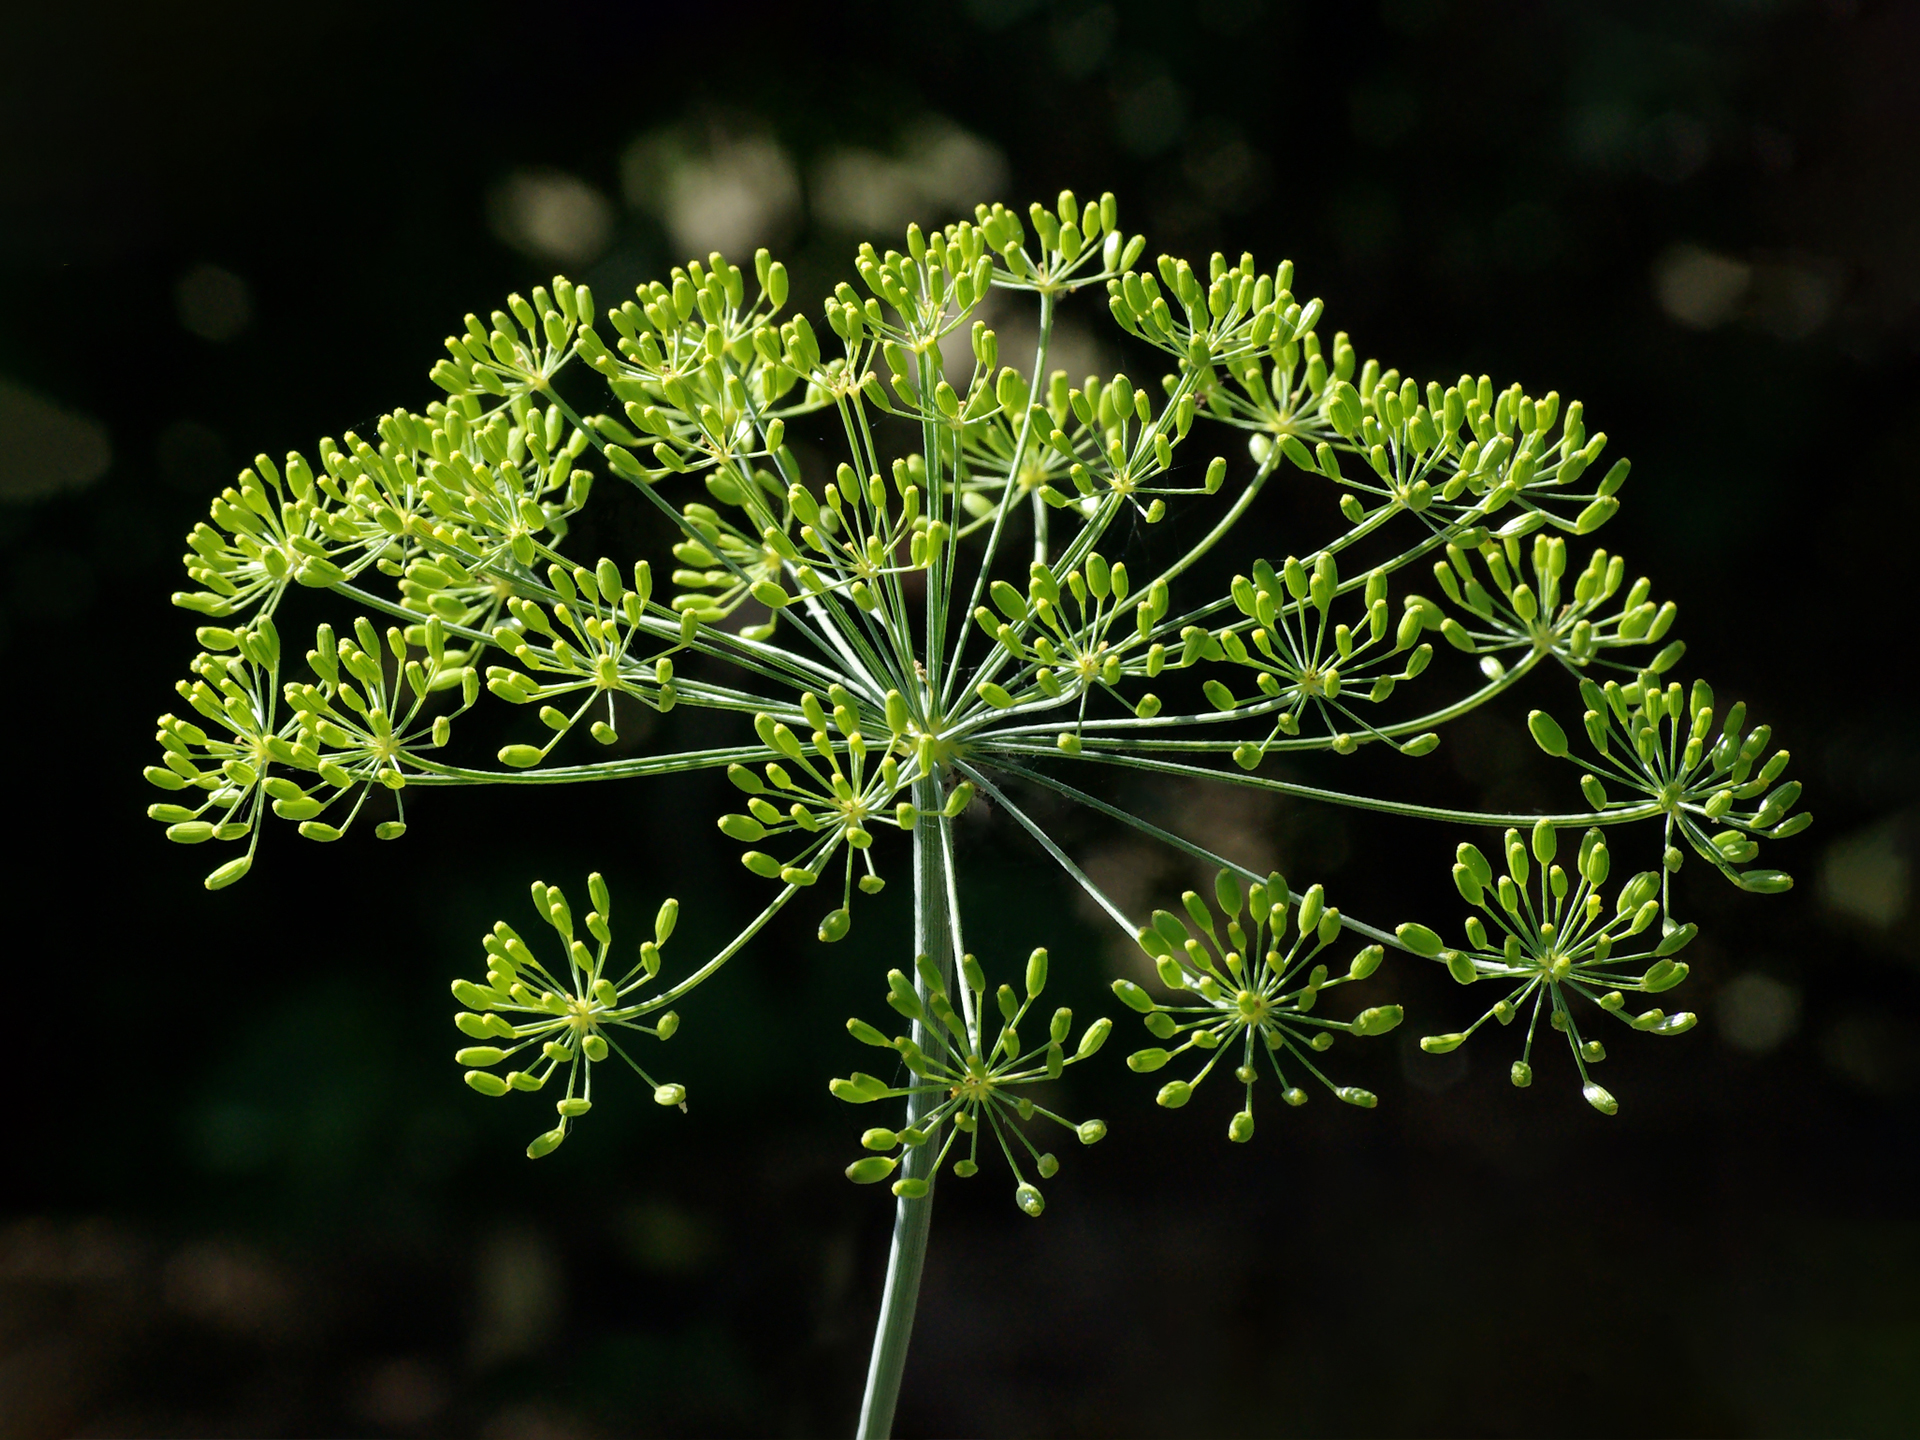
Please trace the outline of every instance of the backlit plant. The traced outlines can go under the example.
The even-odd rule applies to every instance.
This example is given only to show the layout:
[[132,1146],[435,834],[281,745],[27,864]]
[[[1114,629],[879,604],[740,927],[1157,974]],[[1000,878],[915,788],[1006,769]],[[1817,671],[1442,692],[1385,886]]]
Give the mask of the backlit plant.
[[[208,621],[181,696],[197,718],[162,717],[155,815],[174,841],[239,847],[206,880],[219,889],[247,873],[273,813],[318,843],[340,839],[379,795],[379,839],[400,839],[411,794],[441,784],[566,783],[724,769],[740,808],[715,818],[769,898],[727,945],[688,968],[662,968],[679,905],[668,899],[638,952],[615,941],[601,877],[579,924],[558,887],[533,884],[534,909],[565,955],[496,924],[482,977],[456,983],[467,1083],[481,1095],[551,1094],[559,1116],[527,1150],[548,1154],[591,1107],[594,1067],[616,1057],[640,1073],[660,1105],[684,1108],[685,1088],[652,1075],[684,1001],[791,902],[815,905],[823,944],[845,937],[865,896],[904,866],[915,904],[885,985],[905,1034],[850,1020],[850,1034],[882,1056],[831,1087],[846,1102],[892,1107],[847,1174],[890,1183],[899,1209],[861,1431],[889,1428],[913,1312],[936,1174],[971,1175],[997,1149],[1030,1216],[1058,1165],[1047,1135],[1093,1144],[1108,1127],[1048,1109],[1049,1082],[1102,1048],[1113,1023],[1039,1008],[1049,961],[1035,950],[1019,991],[965,947],[953,828],[970,804],[989,804],[1020,827],[1143,949],[1160,987],[1113,983],[1152,1041],[1127,1059],[1176,1108],[1224,1067],[1243,1096],[1228,1138],[1249,1141],[1263,1079],[1292,1107],[1319,1091],[1368,1109],[1375,1095],[1340,1079],[1329,1046],[1397,1027],[1399,1006],[1341,1007],[1339,990],[1399,951],[1507,991],[1480,1022],[1421,1042],[1444,1052],[1490,1019],[1529,1025],[1514,1084],[1530,1084],[1538,1020],[1566,1034],[1588,1102],[1610,1115],[1617,1103],[1588,1073],[1606,1051],[1578,1027],[1576,999],[1653,1035],[1685,1031],[1691,1015],[1624,1008],[1685,978],[1670,880],[1690,848],[1745,890],[1777,891],[1788,877],[1751,867],[1761,843],[1805,826],[1766,730],[1672,682],[1675,608],[1588,538],[1616,512],[1626,472],[1576,404],[1471,377],[1420,383],[1323,334],[1320,301],[1296,297],[1291,263],[1157,258],[1117,228],[1115,202],[1062,196],[1021,216],[996,205],[883,252],[867,245],[824,306],[825,333],[787,307],[787,272],[762,251],[747,272],[716,253],[607,306],[564,278],[463,324],[430,374],[446,398],[242,473],[188,538],[191,588],[173,598]],[[1330,905],[1321,885],[1248,870],[1062,778],[1076,771],[1175,776],[1499,832],[1506,874],[1465,843],[1453,876],[1472,912],[1461,931],[1365,922]],[[1446,810],[1262,775],[1269,756],[1378,747],[1429,755],[1446,723],[1496,699],[1538,668],[1576,681],[1593,758],[1578,782],[1586,808],[1541,817]],[[1113,902],[1011,791],[1048,791],[1218,871],[1214,895],[1140,917]],[[671,558],[569,555],[567,528],[597,485],[631,486],[675,528]],[[1087,289],[1161,378],[1070,376],[1048,364],[1060,307]],[[727,746],[594,761],[574,734],[611,746],[634,709],[707,708]],[[361,613],[288,654],[272,617],[294,586],[331,591]],[[485,692],[514,709],[498,769],[449,764],[445,747]],[[1341,523],[1318,535],[1279,535],[1258,508],[1269,487],[1325,484]],[[1659,823],[1660,862],[1607,894],[1611,826]],[[831,469],[803,469],[786,430],[837,417],[845,451]],[[1032,355],[1004,356],[986,316],[1030,304],[1039,339]],[[1528,726],[1549,756],[1569,755],[1563,727],[1537,710]],[[1556,861],[1559,831],[1583,832],[1571,873]]]

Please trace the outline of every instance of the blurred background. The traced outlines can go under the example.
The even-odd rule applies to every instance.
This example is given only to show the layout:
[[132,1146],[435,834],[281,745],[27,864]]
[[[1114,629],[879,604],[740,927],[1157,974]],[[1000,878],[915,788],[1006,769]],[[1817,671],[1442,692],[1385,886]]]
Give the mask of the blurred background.
[[[842,1180],[862,1123],[823,1084],[860,1061],[840,1022],[879,1015],[906,885],[865,906],[842,946],[815,944],[811,913],[762,940],[689,1006],[666,1067],[693,1092],[685,1118],[619,1082],[561,1152],[535,1166],[520,1157],[545,1105],[483,1102],[458,1083],[447,981],[478,968],[480,930],[526,914],[526,882],[607,871],[625,924],[680,894],[684,960],[757,900],[700,780],[564,791],[423,793],[404,842],[306,846],[279,827],[243,885],[206,894],[207,853],[164,844],[138,774],[193,649],[191,617],[168,606],[183,534],[240,466],[434,397],[425,372],[462,316],[564,270],[608,301],[688,255],[774,246],[813,311],[860,239],[954,218],[975,201],[1114,191],[1150,253],[1286,255],[1360,349],[1421,377],[1479,373],[1580,399],[1636,469],[1603,541],[1679,603],[1687,662],[1790,745],[1817,827],[1768,855],[1800,879],[1790,896],[1742,897],[1695,863],[1678,881],[1683,913],[1703,923],[1683,1000],[1704,1022],[1684,1041],[1621,1037],[1606,1075],[1622,1113],[1594,1115],[1556,1055],[1525,1093],[1506,1084],[1511,1034],[1430,1058],[1414,1042],[1478,1013],[1450,983],[1400,962],[1369,983],[1415,1016],[1390,1038],[1340,1052],[1380,1108],[1264,1106],[1252,1145],[1227,1145],[1225,1087],[1172,1115],[1117,1060],[1077,1073],[1062,1106],[1114,1125],[1103,1146],[1069,1154],[1039,1223],[1016,1212],[1002,1171],[943,1187],[899,1426],[902,1435],[1900,1435],[1920,1430],[1919,929],[1911,899],[1920,738],[1897,676],[1910,668],[1920,345],[1920,4],[1815,0],[1640,2],[968,0],[937,6],[365,5],[212,4],[11,6],[0,26],[0,625],[13,800],[9,965],[19,1028],[0,1193],[0,1434],[581,1437],[846,1433],[856,1411],[891,1219],[887,1195]],[[1450,831],[1139,787],[1123,798],[1377,922],[1451,915]],[[1013,826],[976,810],[965,832],[975,948],[991,958],[1050,944],[1063,1001],[1091,1009],[1129,961]],[[1458,724],[1418,767],[1362,757],[1291,772],[1505,809],[1569,804],[1573,778],[1526,741],[1525,704],[1568,704],[1562,685]],[[1051,809],[1047,818],[1127,905],[1160,903],[1199,877],[1102,824]],[[1307,548],[1333,497],[1302,482],[1261,521],[1267,554]],[[1074,373],[1128,362],[1096,299],[1063,334]],[[607,494],[579,553],[624,553],[644,529]],[[683,711],[644,739],[681,744]]]

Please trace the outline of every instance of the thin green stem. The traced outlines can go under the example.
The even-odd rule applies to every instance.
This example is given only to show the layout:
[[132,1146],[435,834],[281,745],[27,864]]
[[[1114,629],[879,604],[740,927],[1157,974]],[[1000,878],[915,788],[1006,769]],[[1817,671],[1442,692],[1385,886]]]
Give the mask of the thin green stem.
[[[1487,826],[1531,826],[1543,818],[1562,828],[1584,825],[1608,825],[1649,818],[1662,812],[1657,800],[1600,812],[1547,815],[1454,810],[1328,790],[1224,770],[1149,759],[1144,757],[1085,749],[1076,760],[1209,780],[1419,819]],[[1032,745],[983,743],[984,755],[1013,755],[1028,759],[1059,758],[1057,749]]]
[[[898,1199],[882,1307],[877,1322],[857,1433],[858,1440],[883,1440],[891,1430],[912,1329],[930,1225],[933,1196],[931,1189],[923,1197]],[[955,961],[949,936],[948,891],[944,872],[940,809],[944,800],[938,780],[927,776],[914,782],[913,797],[919,816],[914,829],[914,952],[931,956],[949,992]],[[937,1158],[930,1144],[906,1150],[901,1178],[933,1181]],[[918,1086],[907,1097],[906,1125],[911,1128],[938,1102]],[[935,1042],[924,1021],[913,1022],[912,1039],[926,1049]],[[916,982],[924,1008],[931,996],[916,966]]]

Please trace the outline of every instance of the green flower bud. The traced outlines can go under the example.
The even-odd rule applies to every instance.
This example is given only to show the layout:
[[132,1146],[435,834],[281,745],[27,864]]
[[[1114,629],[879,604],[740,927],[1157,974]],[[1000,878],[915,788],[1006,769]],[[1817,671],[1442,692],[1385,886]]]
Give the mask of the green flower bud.
[[860,1141],[863,1148],[875,1151],[884,1151],[896,1148],[900,1143],[900,1137],[892,1130],[877,1127],[869,1129],[862,1134]]
[[1171,1057],[1166,1050],[1156,1047],[1150,1047],[1136,1052],[1128,1056],[1126,1062],[1129,1068],[1136,1073],[1150,1073],[1164,1067]]
[[541,1158],[555,1150],[566,1138],[566,1130],[564,1126],[543,1133],[527,1146],[526,1155],[531,1159]]
[[1045,1206],[1044,1198],[1036,1187],[1029,1183],[1023,1183],[1016,1189],[1016,1204],[1028,1216],[1037,1218],[1043,1213]]
[[824,943],[833,943],[843,938],[849,933],[851,921],[850,912],[843,907],[830,912],[822,921],[817,932],[818,939]]
[[1121,1002],[1137,1012],[1144,1014],[1153,1012],[1156,1007],[1152,997],[1141,987],[1133,982],[1122,979],[1112,982],[1112,991]]
[[1454,1032],[1445,1034],[1426,1036],[1421,1039],[1420,1048],[1425,1052],[1431,1054],[1446,1054],[1459,1047],[1468,1037],[1463,1033]]
[[1514,1061],[1510,1070],[1510,1081],[1515,1088],[1526,1088],[1531,1085],[1533,1076],[1530,1064],[1523,1061]]
[[1254,1131],[1254,1118],[1250,1110],[1242,1110],[1235,1114],[1229,1124],[1228,1137],[1232,1142],[1245,1143],[1252,1138]]
[[1377,1104],[1377,1097],[1374,1093],[1362,1088],[1348,1086],[1335,1088],[1334,1094],[1342,1101],[1360,1108],[1373,1109]]
[[684,1086],[676,1083],[658,1085],[654,1091],[653,1098],[656,1104],[668,1107],[679,1106],[684,1107],[687,1092]]
[[1619,1104],[1607,1090],[1595,1083],[1589,1082],[1582,1086],[1582,1097],[1596,1110],[1604,1115],[1611,1116],[1617,1114]]
[[500,1077],[484,1071],[470,1070],[463,1077],[467,1085],[482,1095],[497,1098],[508,1093],[509,1087]]
[[1092,1145],[1103,1139],[1108,1132],[1105,1122],[1097,1119],[1093,1119],[1081,1123],[1076,1130],[1077,1137],[1082,1145]]

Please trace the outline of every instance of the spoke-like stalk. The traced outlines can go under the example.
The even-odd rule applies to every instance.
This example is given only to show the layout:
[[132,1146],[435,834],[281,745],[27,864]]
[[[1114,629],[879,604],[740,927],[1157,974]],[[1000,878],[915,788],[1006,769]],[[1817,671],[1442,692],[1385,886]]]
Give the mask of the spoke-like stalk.
[[[884,1294],[875,1332],[857,1434],[860,1440],[877,1440],[890,1434],[913,1325],[930,1224],[933,1195],[931,1189],[924,1197],[898,1199]],[[944,798],[937,778],[916,780],[912,794],[919,816],[914,831],[914,953],[932,957],[950,993],[955,959],[952,953],[939,812]],[[937,1148],[929,1144],[907,1150],[900,1177],[932,1181]],[[908,1097],[905,1123],[908,1128],[937,1103],[936,1096],[915,1092]],[[935,1042],[921,1021],[912,1026],[913,1041],[927,1048]],[[928,987],[915,966],[915,980],[924,1006],[929,999]]]

